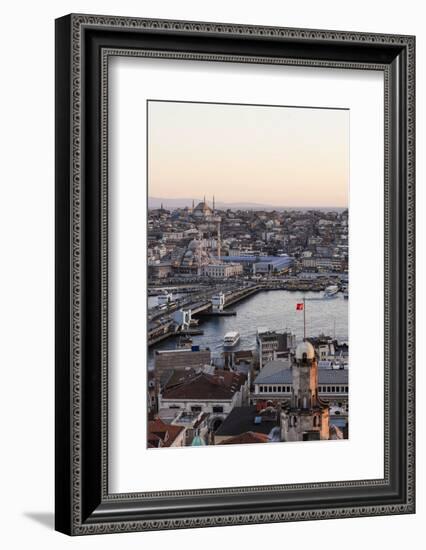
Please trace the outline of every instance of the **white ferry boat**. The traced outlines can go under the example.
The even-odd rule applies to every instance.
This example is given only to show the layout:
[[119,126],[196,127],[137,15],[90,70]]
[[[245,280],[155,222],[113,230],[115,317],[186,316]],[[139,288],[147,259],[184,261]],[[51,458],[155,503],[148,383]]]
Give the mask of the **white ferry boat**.
[[339,289],[340,288],[336,285],[330,285],[332,286],[328,286],[324,291],[324,296],[325,298],[329,298],[334,296],[338,293]]
[[236,331],[232,331],[225,334],[223,342],[225,348],[226,347],[234,347],[238,343],[240,339],[240,333]]

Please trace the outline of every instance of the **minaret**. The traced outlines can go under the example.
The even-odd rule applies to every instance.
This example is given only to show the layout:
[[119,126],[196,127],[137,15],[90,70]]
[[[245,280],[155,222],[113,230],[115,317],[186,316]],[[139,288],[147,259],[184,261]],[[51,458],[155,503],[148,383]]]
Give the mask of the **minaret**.
[[213,214],[215,214],[215,197],[213,194]]
[[202,272],[201,264],[202,262],[202,239],[201,235],[199,235],[199,239],[198,254],[198,274],[201,274]]
[[217,256],[219,261],[220,261],[221,255],[221,222],[220,217],[218,222],[217,237]]

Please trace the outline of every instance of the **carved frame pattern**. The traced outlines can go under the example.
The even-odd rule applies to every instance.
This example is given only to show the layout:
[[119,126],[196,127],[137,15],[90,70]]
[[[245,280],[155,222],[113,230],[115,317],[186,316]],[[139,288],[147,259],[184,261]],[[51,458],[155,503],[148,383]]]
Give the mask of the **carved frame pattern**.
[[[414,36],[403,36],[257,26],[85,15],[70,15],[68,20],[70,35],[70,205],[70,320],[69,324],[70,352],[69,380],[70,398],[70,519],[59,521],[57,529],[76,535],[242,524],[414,513],[414,322],[414,238],[415,100],[414,81],[415,77]],[[84,31],[88,29],[116,29],[121,31],[168,32],[192,34],[298,40],[341,44],[345,43],[381,46],[389,45],[403,49],[407,58],[406,93],[406,148],[406,246],[405,250],[406,280],[406,347],[405,351],[406,371],[406,472],[406,497],[404,503],[363,506],[320,507],[316,509],[235,514],[235,513],[148,520],[142,519],[121,521],[105,520],[87,522],[82,510],[82,379],[82,343],[84,336],[82,332],[83,303],[82,280],[84,276],[82,259],[84,235],[82,190],[84,154],[82,143],[82,122],[84,115],[82,80],[83,41]],[[385,475],[383,480],[372,480],[262,487],[255,487],[150,493],[108,494],[107,455],[108,385],[107,321],[108,317],[108,218],[107,213],[108,191],[108,147],[107,134],[108,112],[108,59],[112,56],[130,56],[252,63],[271,63],[275,64],[377,70],[384,72],[385,86],[385,342],[389,343],[389,281],[390,257],[392,244],[389,229],[393,219],[388,191],[392,123],[390,116],[391,89],[389,64],[308,59],[178,52],[108,47],[102,49],[101,86],[101,246],[102,250],[101,283],[102,305],[101,322],[102,356],[102,409],[101,413],[102,433],[102,500],[123,502],[163,496],[245,494],[261,491],[304,490],[311,488],[342,488],[385,485],[389,483],[389,368],[389,346],[385,346]]]

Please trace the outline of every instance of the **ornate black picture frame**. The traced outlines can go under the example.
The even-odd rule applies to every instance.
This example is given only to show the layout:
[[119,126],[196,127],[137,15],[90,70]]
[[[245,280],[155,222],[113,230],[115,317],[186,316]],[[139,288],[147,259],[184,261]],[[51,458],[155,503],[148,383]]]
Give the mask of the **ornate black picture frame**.
[[[77,535],[257,523],[415,513],[414,408],[414,272],[415,38],[406,36],[179,21],[72,14],[56,20],[56,529],[69,535]],[[108,119],[107,76],[109,57],[114,55],[327,67],[382,71],[384,75],[385,161],[385,294],[384,479],[355,481],[148,493],[112,494],[108,492],[107,446],[108,362],[107,239],[108,217],[107,125]]]

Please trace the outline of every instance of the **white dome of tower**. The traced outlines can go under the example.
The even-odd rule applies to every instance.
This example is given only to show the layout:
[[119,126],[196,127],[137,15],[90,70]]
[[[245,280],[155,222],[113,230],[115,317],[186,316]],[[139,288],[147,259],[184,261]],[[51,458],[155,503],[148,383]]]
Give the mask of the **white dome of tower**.
[[297,345],[295,355],[297,360],[301,360],[304,358],[304,354],[306,354],[306,358],[312,360],[315,358],[315,353],[314,348],[310,342],[306,341],[302,342]]

